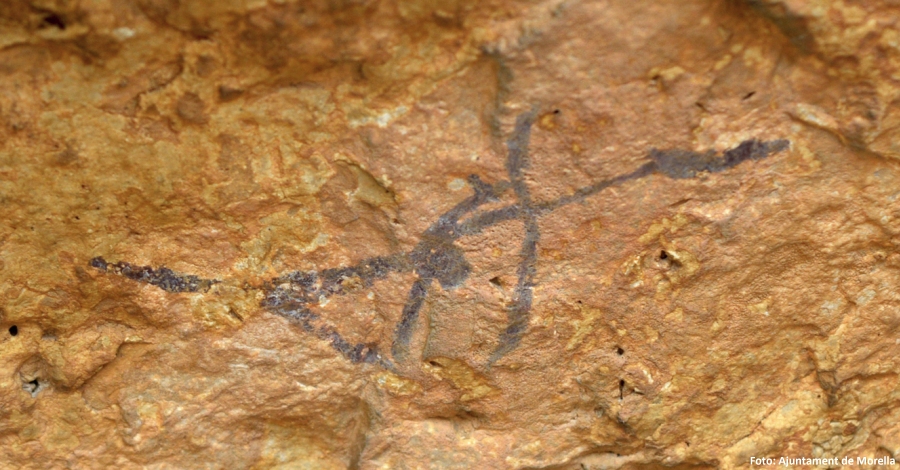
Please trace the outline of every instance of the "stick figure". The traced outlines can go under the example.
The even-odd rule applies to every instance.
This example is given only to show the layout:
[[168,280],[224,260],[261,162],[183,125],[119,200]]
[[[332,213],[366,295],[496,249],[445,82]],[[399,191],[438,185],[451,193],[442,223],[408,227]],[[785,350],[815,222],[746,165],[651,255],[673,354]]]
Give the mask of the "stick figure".
[[[444,289],[453,289],[465,283],[472,269],[463,251],[455,242],[464,236],[477,236],[487,228],[505,221],[521,220],[524,234],[518,256],[517,279],[511,302],[507,309],[507,324],[487,363],[491,365],[518,347],[529,321],[536,275],[537,247],[540,239],[539,218],[571,203],[579,202],[608,188],[655,174],[675,179],[693,178],[704,172],[715,173],[730,169],[747,160],[759,160],[787,148],[790,143],[786,140],[768,141],[748,140],[718,156],[712,151],[701,153],[683,150],[651,150],[648,161],[633,171],[580,188],[570,195],[544,202],[533,201],[523,174],[530,164],[529,147],[530,135],[536,112],[532,111],[518,116],[513,132],[507,143],[506,171],[509,179],[490,184],[471,174],[468,181],[474,193],[448,210],[423,232],[417,245],[410,251],[366,259],[355,265],[307,272],[297,271],[276,278],[267,283],[262,307],[293,322],[305,331],[325,341],[351,362],[376,364],[394,371],[397,363],[408,360],[410,341],[424,303],[436,282]],[[411,286],[399,320],[395,328],[389,358],[375,344],[350,343],[311,307],[332,296],[345,294],[343,282],[356,277],[367,286],[398,272],[413,272],[416,277]],[[137,267],[124,262],[111,264],[98,256],[91,261],[92,266],[159,287],[170,292],[194,292],[207,289],[218,281],[201,279],[195,276],[178,276],[167,268]],[[514,194],[516,202],[497,209],[478,211],[487,202],[499,202],[499,196],[510,189]]]

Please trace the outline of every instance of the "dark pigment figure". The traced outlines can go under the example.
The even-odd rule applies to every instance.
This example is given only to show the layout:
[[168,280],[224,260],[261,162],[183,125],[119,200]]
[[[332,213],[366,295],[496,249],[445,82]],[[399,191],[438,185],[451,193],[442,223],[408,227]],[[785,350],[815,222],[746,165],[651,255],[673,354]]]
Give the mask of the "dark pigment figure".
[[[464,283],[472,270],[463,252],[455,243],[460,237],[480,234],[487,228],[504,221],[517,219],[522,221],[524,229],[517,270],[517,281],[507,313],[508,323],[488,361],[491,365],[517,347],[528,324],[536,273],[537,247],[540,237],[538,218],[565,205],[581,201],[608,188],[657,173],[675,179],[692,178],[703,172],[721,172],[748,160],[758,160],[788,148],[789,140],[766,141],[748,140],[718,156],[713,152],[700,153],[683,150],[652,150],[646,163],[631,172],[578,189],[574,194],[544,202],[533,202],[523,174],[529,166],[528,150],[531,129],[535,116],[534,111],[518,116],[511,138],[507,141],[508,155],[506,165],[509,180],[488,184],[475,175],[468,177],[474,194],[459,203],[442,215],[424,232],[415,248],[408,252],[367,259],[354,266],[327,269],[309,272],[293,272],[274,279],[267,284],[262,307],[291,321],[307,332],[330,343],[333,348],[353,363],[372,363],[394,371],[394,361],[402,362],[408,357],[411,337],[422,307],[435,281],[444,289],[452,289]],[[416,274],[394,334],[390,359],[373,344],[351,344],[332,326],[309,308],[324,298],[344,294],[343,282],[356,277],[367,286],[393,272],[411,272]],[[156,270],[122,262],[111,264],[98,256],[90,262],[93,267],[157,286],[169,292],[189,292],[206,291],[217,280],[206,280],[190,275],[180,277],[164,266]],[[499,202],[499,196],[511,188],[517,201],[502,208],[477,212],[479,207],[489,202]]]

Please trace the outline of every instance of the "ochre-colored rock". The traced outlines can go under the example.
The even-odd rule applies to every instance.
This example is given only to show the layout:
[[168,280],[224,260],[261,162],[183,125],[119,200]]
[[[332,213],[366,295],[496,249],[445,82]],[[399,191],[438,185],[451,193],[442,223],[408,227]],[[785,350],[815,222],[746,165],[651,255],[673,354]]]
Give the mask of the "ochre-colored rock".
[[[578,1],[8,0],[0,9],[0,468],[463,469],[750,468],[752,458],[900,458],[900,107],[900,5],[885,1]],[[886,468],[869,459],[857,468]]]

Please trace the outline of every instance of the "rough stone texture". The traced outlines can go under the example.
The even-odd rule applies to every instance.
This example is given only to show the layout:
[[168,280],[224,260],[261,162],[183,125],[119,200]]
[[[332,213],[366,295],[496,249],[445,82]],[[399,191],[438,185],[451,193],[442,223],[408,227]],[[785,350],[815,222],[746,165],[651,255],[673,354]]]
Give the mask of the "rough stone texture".
[[[0,3],[0,462],[2,468],[556,468],[745,468],[751,456],[900,456],[900,201],[900,32],[895,1],[706,1],[702,0],[520,1],[11,0]],[[539,217],[532,306],[518,345],[491,363],[515,300],[523,237],[523,221],[511,219],[432,251],[468,263],[458,285],[433,282],[411,333],[407,357],[390,366],[350,362],[331,342],[262,306],[273,279],[288,273],[337,268],[415,249],[439,216],[472,195],[471,173],[490,185],[507,179],[507,147],[517,116],[536,111],[523,181],[535,202],[550,201],[642,167],[655,149],[721,153],[751,139],[791,141],[788,149],[729,168],[677,180],[660,173],[626,181]],[[345,293],[311,304],[320,324],[388,355],[418,270],[394,271],[372,282],[343,278]],[[127,266],[152,268],[156,276],[196,275],[210,289],[164,289],[120,275]],[[106,272],[90,265],[96,256],[117,264]],[[515,202],[508,189],[487,210]]]

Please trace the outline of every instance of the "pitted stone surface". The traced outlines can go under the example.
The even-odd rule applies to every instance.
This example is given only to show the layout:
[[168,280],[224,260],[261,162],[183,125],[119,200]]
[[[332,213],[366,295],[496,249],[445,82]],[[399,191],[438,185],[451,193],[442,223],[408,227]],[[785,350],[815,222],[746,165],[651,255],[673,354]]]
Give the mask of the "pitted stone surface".
[[547,1],[434,2],[13,0],[0,4],[0,454],[1,467],[17,468],[335,468],[572,468],[750,468],[750,457],[900,457],[900,309],[900,222],[897,101],[898,7],[891,2]]

